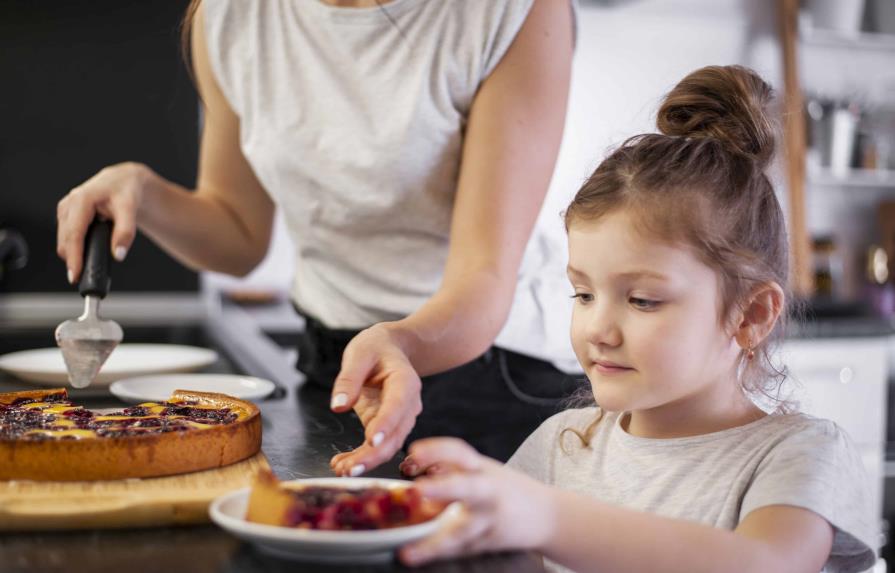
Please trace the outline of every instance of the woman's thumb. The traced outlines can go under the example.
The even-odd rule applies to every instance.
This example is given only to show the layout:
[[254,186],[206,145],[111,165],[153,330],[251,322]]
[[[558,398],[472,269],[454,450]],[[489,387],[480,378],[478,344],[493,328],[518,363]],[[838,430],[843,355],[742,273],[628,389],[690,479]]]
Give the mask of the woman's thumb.
[[336,412],[344,412],[353,407],[359,395],[360,391],[368,377],[375,363],[376,358],[372,353],[355,351],[349,346],[343,355],[341,369],[335,380],[332,392],[331,409]]

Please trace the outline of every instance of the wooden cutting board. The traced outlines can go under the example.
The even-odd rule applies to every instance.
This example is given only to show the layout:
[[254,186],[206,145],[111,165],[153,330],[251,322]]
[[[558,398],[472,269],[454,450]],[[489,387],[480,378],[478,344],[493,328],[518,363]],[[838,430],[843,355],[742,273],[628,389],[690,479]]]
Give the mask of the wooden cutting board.
[[76,482],[0,481],[0,531],[10,531],[146,527],[209,522],[207,508],[214,498],[227,492],[249,486],[256,472],[269,466],[266,457],[260,452],[253,457],[229,466],[186,474],[156,478]]

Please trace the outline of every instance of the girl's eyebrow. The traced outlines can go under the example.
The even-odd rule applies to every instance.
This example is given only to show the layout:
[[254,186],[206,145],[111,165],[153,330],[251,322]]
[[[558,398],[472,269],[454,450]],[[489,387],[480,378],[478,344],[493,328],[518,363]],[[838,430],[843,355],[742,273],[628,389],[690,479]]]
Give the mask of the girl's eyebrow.
[[[620,273],[615,273],[610,275],[610,278],[615,279],[631,280],[641,278],[649,278],[661,281],[668,282],[671,280],[668,276],[654,271],[646,270],[637,270]],[[571,276],[576,278],[587,279],[586,273],[577,269],[570,265],[567,265],[567,273]]]
[[663,274],[654,271],[646,270],[638,270],[636,271],[632,271],[621,273],[615,273],[609,276],[613,278],[622,279],[628,279],[628,280],[640,278],[649,278],[667,282],[671,280],[669,277]]
[[567,274],[579,278],[586,279],[587,277],[586,273],[575,268],[568,264],[567,269]]

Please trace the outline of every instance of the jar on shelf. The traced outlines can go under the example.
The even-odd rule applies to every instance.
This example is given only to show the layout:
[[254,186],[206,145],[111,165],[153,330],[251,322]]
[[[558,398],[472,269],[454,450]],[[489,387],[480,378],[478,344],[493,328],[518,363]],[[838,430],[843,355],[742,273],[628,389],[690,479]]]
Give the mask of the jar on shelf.
[[814,291],[816,296],[824,298],[833,298],[838,292],[842,281],[843,265],[834,237],[826,235],[815,237],[812,242],[812,248]]

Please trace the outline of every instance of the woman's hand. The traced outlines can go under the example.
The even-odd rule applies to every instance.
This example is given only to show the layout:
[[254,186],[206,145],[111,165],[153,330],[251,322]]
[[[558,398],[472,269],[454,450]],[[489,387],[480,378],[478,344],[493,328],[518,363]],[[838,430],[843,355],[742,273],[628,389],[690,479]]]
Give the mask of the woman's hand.
[[334,412],[345,412],[353,407],[365,427],[365,442],[355,450],[338,454],[331,459],[331,466],[338,475],[359,475],[392,458],[402,446],[422,408],[420,393],[421,387],[420,379],[399,342],[393,323],[380,323],[359,333],[348,345],[344,351],[341,370],[334,384],[331,407]]
[[462,502],[461,509],[434,534],[401,550],[400,559],[408,565],[418,565],[432,560],[509,549],[537,549],[543,546],[550,537],[555,521],[555,508],[550,487],[476,452],[471,446],[456,438],[432,438],[415,442],[411,447],[407,462],[422,470],[436,466],[437,473],[416,480],[415,485],[423,495],[435,499]]
[[66,262],[69,283],[77,281],[82,270],[84,241],[87,228],[97,214],[113,221],[110,249],[115,259],[120,261],[124,259],[136,235],[136,218],[142,199],[143,189],[153,172],[144,165],[136,163],[122,163],[103,169],[84,183],[73,189],[58,203],[57,210],[58,227],[57,232],[57,254]]

